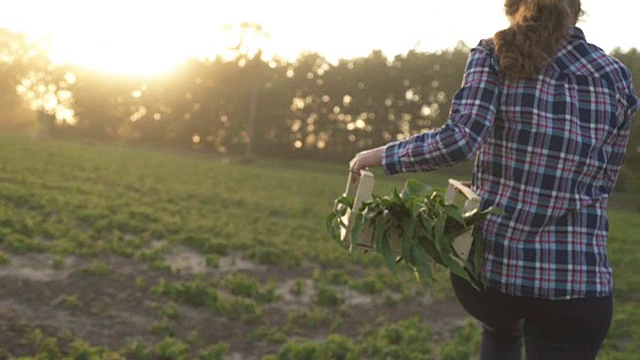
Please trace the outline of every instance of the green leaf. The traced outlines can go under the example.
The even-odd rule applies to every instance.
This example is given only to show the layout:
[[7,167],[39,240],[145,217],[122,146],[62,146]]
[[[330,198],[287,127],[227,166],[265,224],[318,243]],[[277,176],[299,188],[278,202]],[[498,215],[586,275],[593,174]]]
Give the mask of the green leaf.
[[354,197],[349,196],[345,195],[343,195],[334,201],[334,209],[336,209],[341,205],[345,206],[350,209],[352,209],[354,205],[354,201],[355,201]]
[[479,290],[477,286],[469,274],[462,266],[457,263],[451,255],[447,256],[444,256],[443,259],[446,267],[453,273],[463,278],[469,282],[473,287]]
[[382,207],[387,208],[387,209],[397,205],[399,203],[393,200],[395,199],[393,199],[386,197],[379,200]]
[[381,244],[381,248],[380,249],[386,264],[389,269],[394,276],[397,277],[397,269],[396,258],[392,251],[390,244],[390,240],[387,234]]
[[484,255],[485,247],[484,240],[481,229],[478,227],[474,227],[472,234],[473,238],[474,256],[474,275],[476,279],[484,285],[486,285],[483,271],[484,265]]
[[424,214],[425,215],[420,217],[420,223],[429,237],[432,237],[435,222],[434,221],[431,217]]
[[383,207],[378,206],[378,204],[374,202],[372,203],[367,203],[365,207],[361,209],[360,213],[361,212],[363,216],[363,222],[365,223],[374,224],[375,220],[385,211]]
[[352,198],[344,196],[335,201],[334,211],[330,213],[327,217],[325,221],[325,228],[328,233],[332,239],[338,243],[342,247],[346,247],[342,240],[341,231],[343,229],[347,229],[347,226],[342,219],[346,214],[349,209],[347,206],[350,202],[350,200],[352,204]]
[[448,218],[452,219],[461,224],[464,225],[466,224],[465,219],[463,215],[457,206],[451,204],[447,204],[446,206],[445,204],[445,213],[447,214]]
[[415,266],[414,261],[414,256],[411,249],[415,241],[414,236],[414,230],[415,220],[412,218],[405,218],[402,223],[402,253],[405,260],[410,266]]
[[419,220],[416,225],[416,233],[415,235],[418,239],[420,244],[430,257],[437,263],[444,266],[444,264],[441,258],[440,253],[436,245],[436,239],[434,235],[434,226],[435,222],[430,217],[423,213],[422,216],[417,217]]
[[340,243],[342,242],[340,238],[340,227],[336,225],[337,221],[336,220],[337,216],[336,213],[330,213],[327,217],[325,221],[325,226],[326,230],[329,234],[333,240],[337,241]]
[[421,280],[433,280],[433,278],[428,256],[424,249],[420,245],[412,247],[414,256],[416,260],[416,270],[418,275]]
[[444,233],[446,222],[446,215],[442,214],[443,215],[436,219],[434,226],[434,234],[436,247],[441,254],[446,254],[450,253],[450,249],[451,245]]
[[380,251],[382,247],[383,241],[387,232],[385,225],[384,213],[383,215],[376,218],[375,223],[373,234],[372,233],[373,239],[373,244],[376,250]]
[[420,214],[429,210],[428,209],[423,202],[417,202],[419,203],[414,203],[411,208],[412,216],[415,218],[417,218],[419,214]]
[[499,208],[494,207],[490,207],[483,211],[485,211],[488,213],[493,213],[497,215],[504,216],[508,215],[505,211]]
[[486,215],[483,215],[482,211],[478,209],[474,209],[464,214],[464,218],[465,222],[468,226],[472,226],[481,221],[485,218]]
[[443,266],[446,266],[442,259],[442,258],[432,239],[426,238],[420,238],[420,243],[422,247],[433,260],[437,263]]
[[468,212],[464,214],[464,219],[468,227],[470,227],[482,221],[491,213],[503,214],[505,213],[493,207],[483,210],[475,209]]
[[393,195],[393,200],[391,200],[398,203],[402,203],[403,201],[403,199],[398,192],[397,188],[394,188]]
[[427,185],[417,180],[410,179],[405,182],[405,186],[401,194],[401,198],[406,200],[410,198],[415,197],[422,193],[431,191],[431,188]]

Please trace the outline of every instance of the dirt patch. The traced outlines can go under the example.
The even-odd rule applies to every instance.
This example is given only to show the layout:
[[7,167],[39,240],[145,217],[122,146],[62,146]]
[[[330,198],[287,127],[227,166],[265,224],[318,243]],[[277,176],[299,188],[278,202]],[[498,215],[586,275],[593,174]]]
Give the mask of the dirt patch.
[[280,303],[287,308],[292,309],[304,308],[310,306],[313,302],[315,300],[316,292],[313,288],[313,281],[306,279],[287,279],[280,283],[277,289],[276,293],[281,300]]
[[[146,295],[135,287],[135,277],[143,268],[136,269],[117,261],[109,260],[110,268],[115,270],[106,274],[89,274],[83,269],[94,261],[67,258],[64,270],[46,269],[48,257],[43,255],[38,256],[12,257],[11,264],[3,268],[0,274],[0,308],[6,317],[0,318],[3,324],[19,322],[30,326],[22,329],[26,332],[39,328],[53,336],[62,336],[71,339],[79,338],[89,342],[116,348],[121,347],[126,339],[136,336],[148,339],[149,323],[153,321],[154,312]],[[3,336],[0,342],[0,347],[7,349],[14,349],[13,354],[18,355],[20,348],[24,346],[25,333],[18,333],[8,336]]]
[[[235,255],[222,257],[217,268],[208,267],[204,257],[191,249],[179,246],[166,250],[165,259],[171,271],[154,268],[142,262],[116,256],[105,256],[91,259],[69,256],[63,259],[64,267],[55,267],[56,257],[43,254],[11,255],[9,264],[0,268],[0,330],[4,333],[0,340],[0,349],[4,349],[13,356],[28,356],[37,351],[35,345],[27,340],[34,329],[40,329],[44,335],[57,337],[62,350],[66,349],[73,340],[81,339],[95,346],[105,346],[114,351],[122,349],[134,338],[152,347],[167,336],[190,340],[194,347],[203,348],[221,342],[229,344],[232,353],[227,359],[256,360],[278,351],[281,343],[255,340],[253,336],[263,329],[276,329],[286,327],[288,315],[294,312],[301,313],[319,308],[315,286],[309,275],[312,269],[303,268],[296,271],[286,268],[259,265]],[[150,290],[164,278],[167,282],[186,281],[202,275],[208,280],[222,279],[231,272],[241,272],[272,281],[276,288],[277,301],[261,305],[262,311],[258,320],[242,320],[210,309],[184,304],[169,297],[155,294]],[[305,330],[304,337],[322,339],[334,330],[350,336],[356,336],[374,320],[392,322],[418,316],[426,321],[436,330],[444,331],[465,318],[464,311],[454,302],[435,303],[426,296],[403,302],[397,306],[386,306],[381,296],[367,295],[352,290],[339,288],[345,302],[337,308],[324,308],[333,313],[339,313],[344,320],[340,328],[331,330],[329,323]],[[166,309],[174,309],[175,316],[167,318]],[[220,296],[226,297],[225,288],[219,288]],[[96,272],[96,263],[101,264]]]
[[[26,255],[9,257],[10,265],[0,267],[0,277],[13,277],[19,279],[36,281],[37,282],[47,282],[63,280],[68,277],[71,271],[67,269],[54,269],[56,259],[53,255],[45,254],[28,254]],[[68,257],[60,260],[71,268],[75,268],[77,265],[74,257]]]
[[218,266],[219,271],[226,272],[244,271],[255,272],[260,272],[265,273],[269,267],[262,265],[256,264],[250,261],[248,261],[237,255],[229,255],[220,258]]
[[206,258],[201,254],[192,249],[182,246],[174,246],[164,258],[165,262],[169,265],[172,271],[187,275],[204,274],[207,270]]

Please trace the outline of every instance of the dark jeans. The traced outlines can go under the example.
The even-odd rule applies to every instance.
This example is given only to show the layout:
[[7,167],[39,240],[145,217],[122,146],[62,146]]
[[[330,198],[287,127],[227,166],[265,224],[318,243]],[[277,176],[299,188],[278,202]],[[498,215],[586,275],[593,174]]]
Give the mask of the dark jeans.
[[562,300],[551,300],[528,297],[517,297],[508,295],[489,287],[485,290],[479,291],[474,288],[465,280],[452,274],[451,282],[458,300],[467,312],[483,324],[483,330],[481,342],[481,360],[495,359],[500,360],[522,360],[522,342],[524,337],[526,360],[588,360],[595,359],[611,324],[613,307],[612,296],[605,297]]

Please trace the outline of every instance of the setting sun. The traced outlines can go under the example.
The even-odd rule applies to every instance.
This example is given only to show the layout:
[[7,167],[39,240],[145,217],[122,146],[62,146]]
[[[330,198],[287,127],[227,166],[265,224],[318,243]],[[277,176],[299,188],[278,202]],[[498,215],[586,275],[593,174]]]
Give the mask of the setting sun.
[[214,18],[198,11],[190,11],[189,7],[179,6],[179,2],[173,2],[173,6],[162,6],[147,2],[126,2],[126,6],[105,6],[98,12],[94,12],[84,20],[85,32],[70,26],[65,29],[65,33],[52,34],[54,46],[52,57],[54,61],[78,63],[95,69],[124,74],[151,74],[167,71],[189,57],[210,55],[220,51],[215,45],[222,45],[221,23]]
[[[120,74],[152,74],[164,72],[191,57],[214,56],[224,51],[227,42],[223,30],[224,20],[215,16],[210,6],[188,2],[112,1],[108,3],[72,3],[61,12],[60,2],[53,3],[37,2],[38,8],[44,11],[32,12],[28,21],[20,22],[15,18],[11,21],[12,27],[35,36],[45,37],[50,44],[50,58],[55,63],[70,63],[85,66],[91,69]],[[26,2],[17,6],[23,6],[26,12],[30,4]]]

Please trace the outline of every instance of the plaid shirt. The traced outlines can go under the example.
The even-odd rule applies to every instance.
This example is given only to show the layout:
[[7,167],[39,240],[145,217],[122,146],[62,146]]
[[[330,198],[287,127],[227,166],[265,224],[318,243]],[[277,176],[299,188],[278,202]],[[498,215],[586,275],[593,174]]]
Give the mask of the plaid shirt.
[[494,206],[507,212],[504,216],[492,214],[481,225],[486,245],[484,273],[489,285],[511,295],[555,299],[607,296],[612,291],[612,277],[606,250],[608,224],[606,212],[609,195],[615,184],[623,162],[628,141],[632,116],[638,109],[638,99],[631,82],[631,74],[625,66],[585,40],[583,32],[575,26],[553,63],[541,71],[540,75],[532,79],[518,80],[501,77],[491,40],[484,41],[470,52],[463,82],[453,101],[449,120],[442,128],[414,136],[404,141],[392,142],[385,147],[383,166],[387,174],[429,171],[476,157],[473,186],[482,199],[481,208]]

